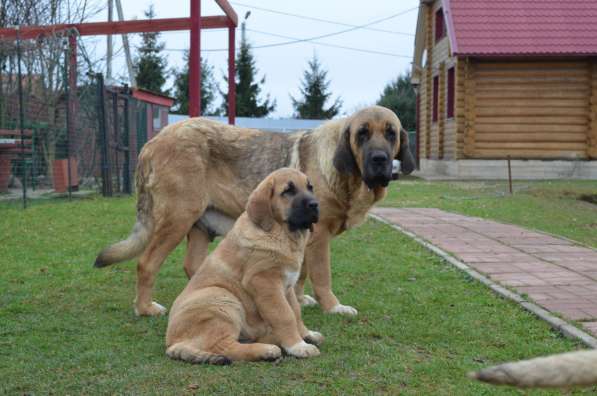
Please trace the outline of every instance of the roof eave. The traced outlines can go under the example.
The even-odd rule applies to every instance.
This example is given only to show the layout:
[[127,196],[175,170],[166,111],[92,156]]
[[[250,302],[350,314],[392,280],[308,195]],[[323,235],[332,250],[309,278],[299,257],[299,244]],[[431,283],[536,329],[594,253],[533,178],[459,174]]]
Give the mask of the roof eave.
[[444,15],[444,19],[446,26],[449,40],[450,44],[450,48],[451,56],[454,56],[458,51],[458,45],[456,37],[452,15],[451,9],[451,5],[450,0],[442,0],[442,7]]
[[469,52],[462,52],[460,53],[454,53],[454,56],[463,57],[489,58],[500,57],[528,58],[531,57],[593,57],[597,56],[597,52],[558,52],[560,53],[552,52],[540,52],[534,53],[530,52],[526,53],[516,53],[512,52],[510,53],[506,52],[500,53],[491,53]]
[[419,7],[418,14],[416,31],[415,38],[415,42],[413,54],[413,59],[411,63],[411,83],[417,83],[418,81],[419,70],[422,68],[422,57],[424,50],[426,36],[425,38],[426,31],[425,26],[424,9],[421,5],[428,4],[432,2],[432,0],[421,0],[421,4]]

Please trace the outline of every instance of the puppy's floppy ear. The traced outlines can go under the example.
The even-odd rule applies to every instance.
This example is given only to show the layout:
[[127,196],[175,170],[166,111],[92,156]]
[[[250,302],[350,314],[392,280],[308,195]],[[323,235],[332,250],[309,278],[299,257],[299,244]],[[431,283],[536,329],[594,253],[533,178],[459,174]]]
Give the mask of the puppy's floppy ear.
[[347,127],[343,133],[338,143],[333,159],[333,163],[336,169],[341,173],[352,174],[358,172],[358,167],[353,154],[350,143],[350,127]]
[[268,177],[260,183],[254,191],[250,194],[246,208],[247,213],[252,222],[267,232],[268,232],[272,229],[274,221],[272,209],[272,199],[274,191],[274,183],[273,178]]
[[400,149],[396,157],[400,162],[400,169],[403,174],[407,175],[413,172],[416,166],[414,158],[409,148],[408,133],[401,127],[400,134]]

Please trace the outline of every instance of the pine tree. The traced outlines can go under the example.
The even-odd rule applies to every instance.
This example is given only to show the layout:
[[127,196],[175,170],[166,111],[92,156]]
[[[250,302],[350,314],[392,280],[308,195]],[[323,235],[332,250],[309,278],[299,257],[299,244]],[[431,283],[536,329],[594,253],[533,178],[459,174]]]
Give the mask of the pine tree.
[[416,127],[416,96],[413,88],[411,84],[411,77],[409,71],[403,75],[398,76],[396,80],[391,82],[386,85],[380,97],[377,102],[377,104],[391,109],[397,114],[401,121],[403,127],[407,130],[414,130]]
[[[175,77],[174,86],[175,109],[173,113],[180,114],[189,114],[188,102],[189,96],[189,54],[187,50],[184,55],[185,66],[180,71],[174,70],[173,72]],[[217,85],[214,80],[213,67],[209,65],[206,59],[201,58],[201,85],[200,89],[201,105],[201,115],[215,115],[217,112],[212,111],[212,106],[215,96]]]
[[[167,61],[166,57],[160,54],[164,47],[164,43],[157,42],[161,33],[153,32],[151,33],[142,33],[142,44],[138,49],[138,55],[135,66],[136,70],[136,82],[138,87],[158,93],[167,94],[162,88],[166,81],[167,71]],[[148,9],[144,14],[149,19],[153,19],[155,15],[153,4]]]
[[[235,63],[236,67],[236,76],[235,80],[236,90],[236,115],[246,117],[263,117],[275,110],[276,104],[275,100],[270,102],[270,98],[268,94],[265,100],[260,102],[259,96],[261,92],[261,87],[265,82],[265,76],[257,82],[255,82],[258,71],[256,67],[256,63],[245,34],[245,23],[243,22],[241,26],[241,41],[239,50],[237,54]],[[221,91],[224,100],[222,107],[223,113],[228,114],[228,97],[227,93]],[[228,81],[225,76],[225,81]]]
[[302,99],[298,100],[291,96],[291,100],[294,108],[296,117],[304,119],[327,119],[332,118],[338,114],[340,110],[342,102],[338,97],[331,106],[326,109],[324,108],[325,104],[331,96],[329,89],[330,82],[327,79],[327,71],[323,69],[316,55],[311,59],[308,63],[308,69],[304,71],[303,78],[300,89]]

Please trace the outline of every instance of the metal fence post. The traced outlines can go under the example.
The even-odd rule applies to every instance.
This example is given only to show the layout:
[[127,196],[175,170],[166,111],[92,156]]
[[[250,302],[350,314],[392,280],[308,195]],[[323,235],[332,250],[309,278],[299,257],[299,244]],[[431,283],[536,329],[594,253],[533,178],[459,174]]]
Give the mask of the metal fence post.
[[66,144],[67,168],[67,188],[69,201],[73,200],[72,199],[71,162],[70,143],[71,145],[70,138],[72,125],[71,124],[71,103],[72,99],[71,97],[71,93],[69,89],[68,67],[69,59],[69,48],[68,43],[69,42],[65,41],[64,61],[64,65],[63,69],[64,73],[63,77],[64,79],[64,84],[65,96],[67,101],[66,110]]
[[121,192],[120,178],[119,165],[119,120],[118,107],[119,95],[117,91],[113,91],[111,97],[112,95],[112,117],[114,137],[114,158],[116,178],[116,188],[117,194]]
[[19,105],[19,121],[20,127],[21,147],[21,169],[23,176],[22,180],[23,202],[23,209],[27,208],[27,173],[25,157],[25,144],[24,123],[23,92],[22,81],[21,58],[20,31],[20,26],[16,26],[16,38],[17,60],[18,89]]
[[123,189],[126,194],[131,194],[132,190],[131,185],[130,152],[130,123],[129,104],[130,96],[129,92],[128,87],[125,86],[126,92],[126,96],[124,96],[123,110],[124,120],[124,126],[123,137],[122,139],[124,147],[123,182]]
[[99,143],[101,150],[101,163],[102,185],[102,196],[112,196],[112,183],[110,171],[108,145],[108,138],[106,128],[105,99],[104,96],[104,79],[102,74],[100,73],[96,74],[97,83],[97,110],[99,131]]

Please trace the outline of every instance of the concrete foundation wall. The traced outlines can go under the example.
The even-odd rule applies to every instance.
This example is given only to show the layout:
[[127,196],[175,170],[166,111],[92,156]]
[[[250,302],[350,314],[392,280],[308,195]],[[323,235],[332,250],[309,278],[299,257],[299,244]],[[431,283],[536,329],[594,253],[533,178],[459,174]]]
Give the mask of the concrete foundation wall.
[[[507,160],[432,160],[420,158],[420,169],[415,175],[420,177],[434,179],[454,179],[485,180],[508,179]],[[549,179],[578,179],[597,180],[597,161],[529,160],[511,160],[512,179],[534,180]]]

